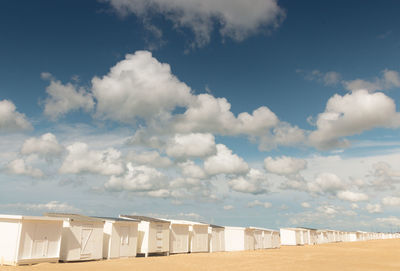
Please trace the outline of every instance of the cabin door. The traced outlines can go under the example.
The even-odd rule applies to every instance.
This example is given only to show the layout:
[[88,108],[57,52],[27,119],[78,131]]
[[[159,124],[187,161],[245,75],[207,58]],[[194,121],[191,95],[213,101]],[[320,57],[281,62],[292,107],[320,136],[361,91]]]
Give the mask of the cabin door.
[[42,258],[46,258],[48,254],[48,245],[49,241],[48,239],[48,235],[51,231],[52,230],[50,226],[45,224],[46,223],[35,224],[35,232],[32,245],[32,252],[31,254],[33,259]]
[[157,251],[163,251],[163,224],[157,224],[156,227],[156,247]]
[[82,227],[81,236],[81,259],[90,258],[94,249],[94,241],[92,236],[93,232],[93,228],[86,227]]
[[130,227],[128,226],[120,226],[120,257],[126,257],[130,256],[129,253],[129,243]]

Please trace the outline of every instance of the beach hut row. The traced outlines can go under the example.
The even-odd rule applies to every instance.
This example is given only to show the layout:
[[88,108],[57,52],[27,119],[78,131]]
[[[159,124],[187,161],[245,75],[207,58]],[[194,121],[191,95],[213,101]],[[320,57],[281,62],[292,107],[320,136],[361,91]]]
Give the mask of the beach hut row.
[[115,218],[111,217],[90,217],[77,214],[57,213],[48,213],[43,216],[0,215],[0,265],[15,265],[32,264],[44,262],[61,262],[96,260],[129,257],[186,253],[232,251],[237,251],[278,248],[282,245],[307,245],[327,242],[356,241],[379,239],[400,238],[399,234],[356,232],[344,232],[329,230],[318,230],[306,228],[285,228],[278,231],[269,229],[253,227],[227,227],[204,223],[182,220],[175,220],[132,215],[121,215]]
[[387,239],[400,238],[400,233],[383,233],[367,232],[359,231],[351,232],[334,230],[326,229],[320,229],[304,228],[298,227],[300,228],[281,228],[280,231],[281,245],[310,245],[330,243],[339,242],[349,242],[362,241],[383,239]]

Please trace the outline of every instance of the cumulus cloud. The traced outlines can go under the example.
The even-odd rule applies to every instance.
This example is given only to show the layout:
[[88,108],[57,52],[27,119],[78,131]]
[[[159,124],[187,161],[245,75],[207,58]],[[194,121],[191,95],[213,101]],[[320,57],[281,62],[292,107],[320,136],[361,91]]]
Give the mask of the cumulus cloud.
[[87,111],[91,111],[94,107],[94,103],[92,95],[83,88],[72,84],[72,83],[63,84],[61,81],[55,80],[52,76],[47,73],[42,73],[42,78],[46,80],[50,80],[50,84],[46,87],[46,91],[48,96],[44,102],[44,114],[52,120],[56,120],[60,117],[71,111],[76,111],[80,109]]
[[223,206],[223,209],[226,210],[230,210],[234,209],[234,206],[232,205],[227,205]]
[[173,162],[167,157],[163,157],[156,151],[146,151],[138,153],[139,152],[132,151],[127,154],[126,159],[127,160],[139,165],[147,165],[152,167],[161,168],[169,167],[173,165]]
[[229,187],[234,191],[244,193],[248,193],[256,195],[259,194],[267,193],[269,189],[269,183],[265,174],[258,170],[254,169],[250,169],[250,171],[244,176],[239,176],[230,180],[228,183]]
[[396,106],[394,101],[383,93],[370,93],[365,90],[359,90],[342,96],[336,94],[328,100],[325,111],[318,115],[316,122],[317,130],[313,131],[309,136],[310,144],[320,149],[328,149],[348,146],[348,142],[340,139],[343,137],[359,134],[367,130],[379,127],[392,128],[399,127],[400,123],[400,115],[396,110]]
[[36,154],[42,157],[48,158],[55,157],[61,155],[64,149],[62,145],[59,144],[55,135],[51,133],[47,133],[37,138],[33,137],[28,139],[24,142],[20,152],[24,155]]
[[232,151],[223,144],[217,144],[217,153],[214,155],[207,158],[204,162],[204,168],[207,174],[211,175],[226,174],[244,174],[249,171],[249,167],[247,163],[243,159],[237,155],[232,153]]
[[302,159],[292,158],[293,157],[281,156],[283,157],[271,158],[273,157],[268,157],[264,159],[264,166],[267,171],[278,175],[287,176],[298,174],[300,171],[306,169],[307,165],[306,161]]
[[296,70],[296,72],[304,76],[305,79],[311,81],[315,81],[323,84],[326,86],[332,86],[336,85],[341,82],[341,76],[338,72],[332,71],[326,72],[322,72],[318,70],[307,71],[301,70]]
[[31,166],[26,164],[25,160],[23,159],[15,159],[7,164],[6,167],[6,171],[11,174],[20,175],[24,175],[36,178],[40,178],[44,176],[44,174],[40,169],[34,168]]
[[374,163],[372,166],[372,170],[371,175],[373,178],[371,185],[372,186],[376,189],[381,190],[390,189],[394,189],[395,185],[399,183],[400,171],[397,171],[392,168],[391,165],[386,162],[380,161],[381,162]]
[[262,1],[252,0],[246,1],[214,0],[142,0],[105,0],[121,15],[125,16],[131,13],[143,19],[144,23],[148,26],[151,14],[160,14],[164,15],[166,19],[172,22],[175,28],[181,28],[190,29],[194,34],[195,40],[191,45],[201,47],[210,42],[211,35],[215,26],[219,26],[219,32],[222,37],[228,37],[240,41],[260,31],[278,27],[285,16],[285,12],[278,5],[276,0],[266,0]]
[[182,158],[184,159],[194,157],[206,157],[215,154],[216,150],[215,139],[213,135],[208,133],[207,134],[197,133],[192,133],[188,134],[176,134],[167,142],[166,147],[166,152],[168,156],[176,158]]
[[[163,173],[153,168],[146,166],[133,166],[130,162],[127,165],[127,172],[122,176],[111,176],[109,180],[105,184],[105,189],[112,191],[128,191],[135,192],[156,191],[163,188],[167,185],[166,177]],[[157,192],[153,192],[153,196],[165,193],[162,190]]]
[[335,195],[338,192],[343,190],[347,187],[345,183],[336,175],[332,173],[322,173],[317,176],[313,182],[311,182],[307,183],[308,187],[308,191],[318,194],[322,194],[326,193]]
[[273,205],[269,202],[262,202],[258,200],[256,200],[249,202],[247,205],[247,207],[252,208],[258,206],[259,206],[263,207],[267,209],[271,207]]
[[366,211],[367,209],[368,213],[374,214],[372,213],[381,213],[383,212],[382,208],[380,204],[367,204],[366,207]]
[[302,202],[301,205],[303,208],[311,208],[311,204],[307,202]]
[[400,197],[387,196],[382,199],[382,203],[387,206],[400,206]]
[[22,209],[32,211],[49,211],[56,212],[54,211],[63,212],[78,212],[81,210],[67,203],[63,203],[58,201],[51,201],[47,203],[20,203],[4,204],[0,205],[1,207]]
[[3,133],[17,132],[27,130],[29,130],[33,128],[29,121],[27,120],[25,115],[16,111],[16,107],[13,102],[12,102],[8,100],[1,100],[0,103],[0,132]]
[[337,197],[342,200],[344,200],[352,202],[365,201],[369,199],[368,195],[361,193],[349,191],[341,191],[337,193]]
[[344,81],[343,83],[346,89],[352,91],[356,91],[360,89],[365,89],[371,92],[384,90],[388,90],[394,88],[400,88],[400,76],[398,72],[393,70],[386,69],[381,72],[381,76],[375,78],[371,81],[361,79],[357,79],[348,81]]
[[157,59],[153,58],[151,53],[147,51],[138,51],[134,54],[127,54],[124,59],[111,68],[109,73],[101,78],[95,76],[92,80],[92,88],[93,96],[97,99],[96,115],[101,118],[114,120],[128,123],[132,123],[140,119],[149,119],[162,116],[169,113],[177,107],[184,107],[188,105],[192,96],[190,88],[171,73],[170,65],[164,63],[160,63]]
[[86,143],[77,142],[67,147],[68,154],[59,170],[60,173],[65,174],[72,174],[89,173],[107,175],[117,175],[123,173],[124,169],[121,159],[121,152],[113,148],[110,148],[106,150],[90,150]]
[[259,150],[263,151],[267,151],[278,147],[279,146],[294,146],[304,142],[306,137],[306,131],[296,126],[293,126],[288,123],[284,122],[279,122],[275,127],[271,129],[271,131],[260,136]]
[[398,217],[390,216],[391,217],[381,218],[377,218],[376,221],[387,226],[388,225],[400,227],[400,219]]
[[324,206],[320,206],[316,208],[317,211],[323,214],[330,216],[335,216],[338,212],[337,208],[335,206],[331,205],[322,205]]
[[205,172],[201,167],[197,165],[192,161],[189,160],[178,164],[182,171],[182,175],[187,178],[198,179],[203,179],[207,177],[207,176]]

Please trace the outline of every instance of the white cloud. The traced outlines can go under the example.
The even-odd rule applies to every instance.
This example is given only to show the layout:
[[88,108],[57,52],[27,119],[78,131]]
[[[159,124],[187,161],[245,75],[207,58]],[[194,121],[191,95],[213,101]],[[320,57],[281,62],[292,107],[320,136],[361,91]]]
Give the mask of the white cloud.
[[182,171],[182,175],[187,178],[198,179],[203,179],[207,177],[206,173],[204,171],[201,167],[197,165],[192,161],[189,160],[178,164]]
[[306,71],[302,70],[298,70],[295,72],[302,74],[306,80],[313,81],[315,81],[323,84],[326,86],[332,86],[336,85],[341,82],[341,76],[338,72],[332,71],[326,72],[322,72],[318,70]]
[[382,199],[382,203],[387,206],[400,206],[400,197],[387,196]]
[[263,151],[267,151],[278,147],[279,146],[293,146],[298,144],[304,142],[306,137],[305,134],[305,130],[298,128],[300,127],[290,125],[289,123],[283,122],[279,122],[276,127],[273,128],[270,133],[267,133],[261,136],[260,135],[260,139],[259,150]]
[[111,176],[109,180],[105,184],[105,189],[112,191],[129,191],[134,192],[155,191],[152,196],[157,196],[165,194],[163,190],[159,190],[167,185],[166,176],[159,171],[153,168],[146,166],[133,166],[130,162],[127,165],[127,172],[122,176]]
[[60,173],[65,174],[72,174],[89,173],[107,175],[121,174],[124,170],[121,160],[121,152],[113,148],[110,148],[106,150],[90,150],[86,143],[77,142],[67,147],[68,154],[59,170]]
[[307,183],[308,188],[306,189],[312,193],[322,194],[326,193],[331,194],[335,194],[340,191],[346,189],[346,184],[336,175],[332,173],[320,173],[313,182],[311,182]]
[[147,51],[138,51],[134,54],[127,54],[124,60],[120,61],[111,69],[109,73],[101,78],[95,76],[92,80],[92,88],[93,94],[97,101],[96,115],[101,118],[114,120],[128,123],[132,123],[139,119],[150,119],[168,114],[177,107],[184,107],[188,105],[192,96],[190,88],[173,75],[169,64],[164,63],[160,63],[157,59],[153,58],[151,53]]
[[212,155],[216,153],[215,139],[213,135],[208,133],[207,134],[197,133],[192,133],[190,134],[177,134],[168,141],[166,147],[166,152],[168,156],[176,158],[204,157]]
[[249,170],[248,164],[240,157],[237,155],[232,153],[232,151],[223,144],[217,144],[217,154],[209,157],[204,161],[204,168],[207,174],[211,175],[224,174],[243,174],[248,172]]
[[354,203],[353,204],[352,202],[351,207],[353,210],[358,209],[359,209],[359,208],[358,204]]
[[36,178],[40,178],[44,176],[43,172],[39,169],[33,167],[29,165],[27,165],[24,159],[15,159],[7,164],[6,167],[7,172],[11,174],[20,175],[24,175]]
[[333,216],[337,214],[338,212],[337,208],[335,206],[331,205],[323,205],[325,206],[320,206],[316,208],[317,211],[321,213],[329,216]]
[[337,193],[337,197],[342,200],[344,200],[352,202],[365,201],[369,199],[368,195],[361,193],[349,191],[341,191]]
[[357,79],[349,81],[344,81],[343,83],[346,89],[352,91],[356,91],[360,89],[365,89],[371,92],[391,89],[400,87],[400,76],[397,71],[385,69],[381,72],[381,77],[377,77],[370,81],[361,79]]
[[45,105],[44,112],[45,115],[52,120],[56,120],[60,117],[71,111],[76,111],[82,109],[88,112],[92,110],[94,106],[93,96],[83,88],[79,88],[71,83],[68,83],[64,85],[61,81],[55,80],[47,73],[42,73],[42,78],[47,80],[50,79],[50,85],[46,89],[48,96],[43,104]]
[[262,172],[258,170],[254,169],[250,169],[250,171],[244,176],[239,176],[230,180],[228,183],[229,187],[233,190],[237,192],[254,194],[255,195],[260,194],[267,193],[269,188],[269,184],[266,175]]
[[273,205],[269,202],[262,202],[258,200],[256,200],[249,202],[247,205],[247,207],[252,208],[252,207],[261,206],[267,209],[271,207]]
[[51,201],[47,203],[41,203],[37,204],[31,203],[18,203],[6,204],[0,205],[2,207],[9,208],[13,208],[29,210],[40,211],[50,211],[55,212],[53,211],[64,212],[78,212],[81,210],[79,209],[66,203],[64,203],[57,201]]
[[37,138],[33,137],[26,140],[23,145],[20,152],[24,155],[37,154],[42,157],[49,158],[59,156],[64,150],[63,146],[59,144],[55,135],[51,133],[47,133]]
[[16,107],[11,101],[7,100],[1,100],[0,103],[0,131],[1,133],[8,132],[16,132],[20,131],[29,130],[33,128],[29,121],[27,120],[25,115],[16,111]]
[[301,205],[303,208],[311,208],[311,204],[307,202],[302,202]]
[[376,221],[383,224],[387,226],[388,225],[400,227],[400,218],[392,216],[384,218],[377,218]]
[[271,158],[273,157],[268,157],[264,159],[264,166],[266,170],[272,173],[279,175],[285,176],[294,175],[298,173],[302,170],[306,169],[307,165],[306,161],[302,159],[292,158],[293,157],[281,156],[283,157]]
[[200,47],[209,43],[215,26],[219,26],[219,31],[222,37],[228,37],[240,41],[260,31],[264,31],[273,28],[277,28],[282,20],[285,16],[285,12],[279,7],[276,0],[269,0],[259,1],[255,0],[243,1],[218,0],[135,0],[107,0],[118,13],[124,16],[132,13],[141,18],[147,25],[150,17],[153,13],[158,13],[164,15],[166,19],[172,21],[175,28],[184,28],[189,29],[194,33],[195,41],[191,45]]
[[163,168],[172,166],[172,161],[167,157],[163,157],[156,151],[147,151],[139,153],[135,152],[136,151],[132,151],[127,154],[126,158],[127,160],[139,165],[146,165],[158,168]]
[[313,131],[309,136],[309,140],[312,145],[320,149],[327,149],[331,148],[344,147],[348,146],[348,142],[339,138],[362,133],[364,131],[379,127],[392,128],[399,127],[400,123],[400,115],[396,110],[396,105],[394,101],[383,93],[370,93],[365,90],[359,90],[342,96],[336,94],[328,100],[325,111],[319,115],[316,122],[317,130]]
[[380,204],[368,204],[366,205],[366,209],[369,213],[373,214],[374,213],[383,213],[382,208]]
[[227,205],[223,206],[223,209],[226,210],[230,210],[234,209],[234,206],[232,205]]

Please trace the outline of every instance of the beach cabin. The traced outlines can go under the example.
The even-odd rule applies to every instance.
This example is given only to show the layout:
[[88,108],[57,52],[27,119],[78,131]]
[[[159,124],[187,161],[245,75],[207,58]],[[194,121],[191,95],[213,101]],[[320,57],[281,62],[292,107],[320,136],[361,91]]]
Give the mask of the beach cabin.
[[189,251],[189,224],[182,222],[184,221],[176,220],[167,220],[171,223],[170,226],[170,235],[169,248],[169,252],[173,254],[180,253],[188,253]]
[[[250,227],[246,230],[248,231],[250,236],[253,235],[253,236],[250,241],[250,243],[254,243],[254,246],[250,249],[255,249],[255,250],[264,248],[264,231],[265,229],[253,227]],[[252,231],[252,232],[250,231],[251,229]]]
[[[255,236],[255,229],[249,227],[245,229],[245,233],[244,248],[246,250],[254,250],[255,248],[256,241]],[[260,232],[259,230],[258,232]]]
[[137,253],[138,227],[139,221],[122,219],[123,218],[99,217],[105,221],[103,233],[103,259],[110,259],[128,257],[136,257]]
[[280,248],[281,242],[280,232],[278,231],[273,230],[272,233],[272,248]]
[[225,251],[241,251],[245,250],[245,228],[241,227],[225,227],[225,232],[224,230],[225,236]]
[[59,262],[61,239],[63,220],[49,217],[10,215],[0,215],[0,265],[13,265],[34,264],[44,262]]
[[191,253],[200,252],[208,252],[209,249],[208,244],[208,230],[209,224],[198,223],[196,222],[190,222],[192,223],[189,228],[190,234],[189,238],[190,237],[189,241],[190,245],[190,251]]
[[44,215],[63,219],[63,225],[61,246],[60,257],[60,261],[76,261],[99,260],[103,258],[102,249],[103,251],[103,234],[104,220],[102,219],[76,214],[60,213],[48,213]]
[[303,245],[308,243],[308,237],[307,230],[306,230],[302,228],[281,228],[280,231],[281,245]]
[[328,243],[328,234],[327,230],[317,230],[317,243],[320,244]]
[[166,220],[159,219],[145,216],[129,215],[120,215],[119,217],[124,219],[131,220],[139,220],[138,229],[138,240],[137,253],[146,257],[150,255],[155,254],[169,255],[170,247],[169,243],[170,239],[170,222]]
[[208,228],[209,240],[209,252],[218,252],[225,251],[225,227],[220,226],[211,224]]
[[275,248],[279,248],[280,246],[280,235],[279,231],[277,231],[269,229],[263,229],[263,248],[266,249]]
[[317,231],[316,229],[308,228],[301,228],[305,231],[302,232],[305,233],[304,244],[310,245],[314,245],[317,244],[318,240],[318,236]]

